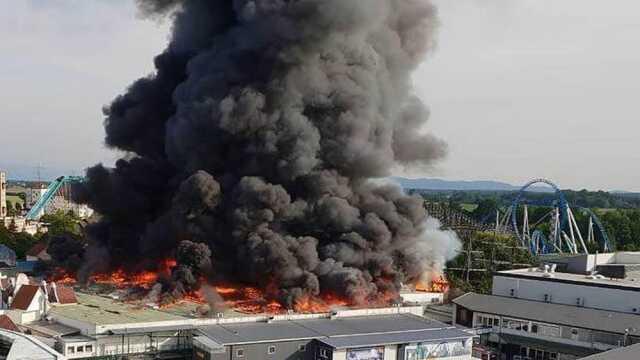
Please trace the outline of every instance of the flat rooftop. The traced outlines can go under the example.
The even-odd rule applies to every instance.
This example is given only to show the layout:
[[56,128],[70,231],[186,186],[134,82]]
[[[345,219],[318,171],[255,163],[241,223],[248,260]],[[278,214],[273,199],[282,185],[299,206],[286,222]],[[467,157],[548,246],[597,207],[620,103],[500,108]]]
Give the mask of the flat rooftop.
[[448,325],[412,314],[390,314],[347,317],[289,320],[283,320],[268,322],[222,324],[198,327],[199,331],[220,346],[275,342],[280,341],[293,341],[317,339],[337,348],[356,346],[382,345],[400,342],[422,342],[449,339],[465,339],[472,336],[464,332]]
[[[78,304],[60,305],[52,305],[51,314],[91,324],[100,325],[129,324],[136,323],[181,320],[206,317],[206,313],[202,315],[201,310],[205,305],[187,301],[183,301],[161,308],[154,308],[138,303],[124,301],[105,296],[76,292]],[[232,318],[250,316],[230,309],[220,311],[224,318]]]
[[558,304],[549,303],[499,296],[468,293],[453,300],[454,303],[472,311],[540,322],[614,333],[623,334],[628,330],[630,335],[640,336],[640,315]]
[[102,325],[163,321],[180,320],[186,319],[184,317],[153,309],[133,304],[126,303],[106,297],[81,293],[77,291],[76,295],[78,302],[77,304],[67,305],[52,306],[51,314],[91,324]]
[[561,272],[545,273],[535,268],[532,271],[529,267],[522,269],[510,270],[497,272],[496,276],[514,277],[534,279],[544,281],[550,281],[570,283],[585,285],[589,285],[616,288],[624,287],[636,291],[640,291],[640,279],[631,278],[619,279],[615,279],[603,277],[599,277],[593,278],[588,275]]

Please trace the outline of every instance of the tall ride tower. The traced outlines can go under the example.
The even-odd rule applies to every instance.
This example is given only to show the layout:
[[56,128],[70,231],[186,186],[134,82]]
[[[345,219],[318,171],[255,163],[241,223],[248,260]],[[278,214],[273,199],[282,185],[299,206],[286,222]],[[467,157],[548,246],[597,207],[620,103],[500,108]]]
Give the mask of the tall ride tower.
[[0,171],[0,219],[5,218],[7,215],[6,190],[7,186],[6,179],[6,175],[4,172]]

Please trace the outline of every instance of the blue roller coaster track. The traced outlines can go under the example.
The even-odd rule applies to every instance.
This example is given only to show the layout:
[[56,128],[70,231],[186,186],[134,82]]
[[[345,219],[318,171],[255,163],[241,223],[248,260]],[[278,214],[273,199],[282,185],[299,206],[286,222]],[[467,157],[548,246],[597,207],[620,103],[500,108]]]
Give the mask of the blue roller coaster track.
[[27,214],[26,217],[27,220],[37,220],[44,212],[46,208],[56,196],[60,190],[66,185],[77,184],[75,183],[83,182],[85,178],[74,176],[62,176],[53,181],[48,187],[46,191],[38,200],[32,207]]
[[[549,180],[540,178],[530,181],[522,186],[511,206],[510,214],[513,230],[520,241],[525,246],[530,247],[533,253],[547,253],[559,250],[554,248],[553,244],[561,242],[562,233],[562,229],[568,227],[572,226],[570,216],[571,208],[563,193],[557,185]],[[559,221],[559,231],[553,235],[556,237],[552,239],[546,237],[541,231],[534,231],[533,238],[540,244],[539,248],[534,249],[531,243],[528,244],[518,224],[518,208],[523,205],[527,205],[531,204],[541,206],[549,206],[549,204],[541,204],[540,202],[530,201],[526,199],[526,193],[529,188],[536,184],[545,184],[551,187],[556,195],[556,199],[552,206],[558,209]],[[606,230],[598,217],[591,209],[580,207],[575,207],[577,210],[586,212],[592,218],[595,225],[599,231],[602,248],[603,251],[612,251]]]
[[566,225],[568,204],[562,192],[557,185],[551,181],[546,179],[541,178],[539,179],[535,179],[530,181],[521,187],[516,198],[511,205],[511,219],[513,228],[520,241],[524,244],[525,240],[522,236],[518,229],[517,218],[517,212],[518,208],[521,204],[526,196],[527,189],[536,184],[545,184],[550,186],[554,191],[559,200],[557,205],[560,210],[561,223]]

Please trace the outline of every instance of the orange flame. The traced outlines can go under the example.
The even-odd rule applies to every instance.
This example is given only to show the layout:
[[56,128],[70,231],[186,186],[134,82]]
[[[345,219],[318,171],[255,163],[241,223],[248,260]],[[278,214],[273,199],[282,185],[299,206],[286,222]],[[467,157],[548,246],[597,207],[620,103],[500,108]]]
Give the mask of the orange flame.
[[[288,312],[288,308],[277,300],[279,287],[276,281],[270,281],[264,290],[259,288],[242,284],[218,284],[213,287],[218,295],[222,298],[224,306],[243,313],[252,314],[280,314]],[[95,274],[90,279],[93,283],[110,285],[120,289],[135,287],[149,290],[164,276],[170,276],[172,270],[176,265],[176,261],[172,259],[165,259],[157,271],[150,271],[128,272],[121,268],[108,273]],[[316,313],[327,312],[337,307],[342,307],[355,305],[349,301],[334,294],[324,293],[318,296],[309,295],[298,298],[292,306],[294,311],[301,313]],[[165,307],[183,301],[187,301],[202,304],[207,303],[206,291],[200,290],[182,295],[179,299],[168,297],[159,299],[158,306]],[[395,300],[396,294],[391,291],[380,293],[377,300],[364,300],[362,306],[387,306]],[[60,269],[54,276],[52,280],[71,285],[77,282],[74,276]],[[202,278],[202,284],[207,282]]]
[[420,281],[415,285],[415,290],[421,292],[442,293],[446,293],[450,290],[450,285],[443,275],[439,275],[432,278],[430,282]]

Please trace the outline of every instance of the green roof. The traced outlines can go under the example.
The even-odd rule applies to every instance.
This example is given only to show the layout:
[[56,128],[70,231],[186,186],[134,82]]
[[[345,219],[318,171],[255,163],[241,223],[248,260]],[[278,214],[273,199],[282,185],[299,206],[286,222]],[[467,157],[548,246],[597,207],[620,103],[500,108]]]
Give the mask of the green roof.
[[184,317],[138,305],[125,303],[109,298],[100,296],[81,293],[76,293],[78,304],[53,306],[51,310],[51,314],[75,320],[98,325],[163,321],[180,320],[186,319]]

